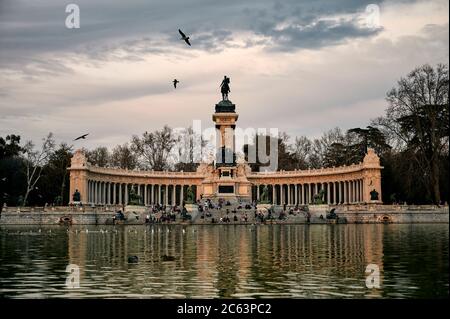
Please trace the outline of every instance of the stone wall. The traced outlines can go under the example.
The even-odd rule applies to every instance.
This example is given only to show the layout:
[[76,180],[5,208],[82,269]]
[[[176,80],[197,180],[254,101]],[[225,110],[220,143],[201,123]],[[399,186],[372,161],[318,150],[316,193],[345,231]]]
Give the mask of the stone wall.
[[[346,218],[348,223],[449,223],[449,207],[425,206],[379,205],[343,205],[339,206],[317,205],[308,206],[311,214],[311,221],[319,222],[321,214],[325,220],[327,212],[334,207],[337,215],[341,218]],[[50,209],[38,208],[8,208],[3,210],[0,219],[0,225],[55,225],[59,224],[62,218],[66,218],[71,220],[73,224],[99,225],[112,224],[112,218],[117,210],[122,207],[100,207],[96,208],[86,207],[82,208],[64,207],[54,207]],[[139,220],[134,221],[133,224],[143,224],[145,221],[145,214],[141,214]],[[305,218],[296,218],[294,223],[304,223]],[[278,213],[282,208],[277,206],[275,208]]]

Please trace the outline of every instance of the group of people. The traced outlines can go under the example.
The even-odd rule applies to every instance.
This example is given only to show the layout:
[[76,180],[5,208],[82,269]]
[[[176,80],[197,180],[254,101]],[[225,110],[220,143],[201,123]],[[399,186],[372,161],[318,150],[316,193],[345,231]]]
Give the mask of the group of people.
[[146,219],[146,223],[166,223],[175,222],[179,216],[183,221],[191,218],[185,207],[180,208],[179,206],[169,206],[156,204],[151,206],[149,210],[151,211],[147,214]]

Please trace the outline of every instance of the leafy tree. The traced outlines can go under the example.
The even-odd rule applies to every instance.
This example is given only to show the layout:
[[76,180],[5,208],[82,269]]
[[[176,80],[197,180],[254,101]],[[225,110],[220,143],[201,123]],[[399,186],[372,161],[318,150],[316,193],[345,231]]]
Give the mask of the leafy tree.
[[22,166],[23,164],[22,160],[19,156],[23,150],[20,144],[20,136],[12,134],[5,137],[7,138],[0,137],[0,216],[4,204],[7,203],[9,204],[16,203],[20,193],[24,187],[23,182]]
[[438,64],[435,69],[428,65],[424,65],[415,69],[406,76],[398,81],[397,86],[387,93],[388,108],[385,116],[374,120],[374,125],[384,129],[399,149],[408,153],[417,164],[419,174],[413,174],[418,178],[424,180],[428,186],[433,202],[437,204],[441,201],[440,186],[440,164],[442,157],[448,156],[449,126],[449,111],[448,92],[449,88],[448,65]]

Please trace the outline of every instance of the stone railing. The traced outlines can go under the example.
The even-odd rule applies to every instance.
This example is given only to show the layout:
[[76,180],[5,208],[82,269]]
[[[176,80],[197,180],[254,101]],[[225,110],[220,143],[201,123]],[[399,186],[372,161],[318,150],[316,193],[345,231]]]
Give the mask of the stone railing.
[[88,205],[84,205],[82,206],[63,206],[31,207],[4,207],[1,213],[40,213],[45,212],[49,213],[53,212],[58,213],[66,213],[68,214],[78,212],[100,212],[102,211],[107,212],[111,211],[112,212],[124,208],[120,205],[116,205],[96,206],[95,207]]
[[308,176],[312,176],[329,175],[336,174],[351,173],[360,171],[366,167],[362,163],[357,164],[353,164],[348,166],[333,167],[329,168],[311,169],[302,170],[284,171],[284,170],[272,172],[251,172],[248,176],[249,178],[256,177],[254,178],[275,177],[285,177]]
[[91,172],[94,173],[114,175],[127,176],[152,177],[164,177],[171,178],[175,177],[192,178],[203,178],[203,176],[197,172],[185,172],[181,171],[179,172],[165,171],[143,170],[131,170],[116,168],[107,168],[89,165],[85,167]]

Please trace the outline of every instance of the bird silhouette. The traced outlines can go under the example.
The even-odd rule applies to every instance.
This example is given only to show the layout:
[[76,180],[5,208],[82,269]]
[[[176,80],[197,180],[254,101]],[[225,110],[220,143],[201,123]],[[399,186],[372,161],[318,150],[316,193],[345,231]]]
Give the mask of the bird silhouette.
[[183,37],[179,40],[184,40],[190,47],[191,45],[189,41],[190,37],[186,36],[180,29],[178,30],[180,34]]
[[173,83],[175,89],[177,88],[177,84],[180,82],[176,79],[175,80],[174,78]]
[[90,134],[88,133],[83,135],[82,135],[74,139],[74,141],[82,139],[86,139],[86,136]]

